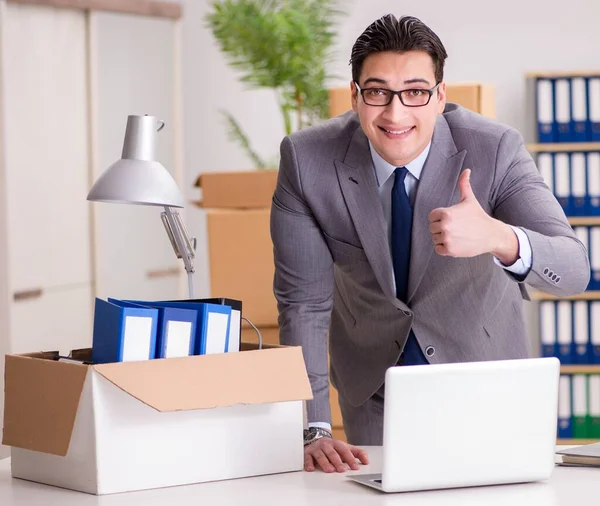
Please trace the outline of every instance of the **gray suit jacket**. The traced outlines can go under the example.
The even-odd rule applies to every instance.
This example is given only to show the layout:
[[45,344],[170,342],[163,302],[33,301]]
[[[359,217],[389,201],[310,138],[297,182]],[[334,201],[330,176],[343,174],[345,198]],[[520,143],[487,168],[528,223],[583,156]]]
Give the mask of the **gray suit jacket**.
[[[329,421],[328,376],[328,354],[331,362],[331,381],[350,404],[358,406],[380,389],[387,368],[397,363],[411,326],[423,350],[433,347],[432,363],[520,358],[532,356],[523,318],[523,298],[529,298],[523,282],[547,293],[564,296],[585,291],[590,274],[587,252],[575,236],[557,200],[548,189],[516,130],[485,118],[455,104],[448,104],[435,127],[431,149],[422,171],[414,205],[408,299],[405,304],[394,296],[392,260],[368,142],[355,113],[349,112],[318,126],[298,131],[282,140],[280,170],[270,213],[275,265],[274,292],[278,302],[281,343],[302,346],[314,398],[308,404],[308,421]],[[458,177],[465,168],[471,168],[471,186],[482,208],[493,217],[524,229],[532,245],[532,269],[522,281],[495,264],[490,254],[469,258],[454,258],[435,255],[427,217],[433,209],[459,203]]]

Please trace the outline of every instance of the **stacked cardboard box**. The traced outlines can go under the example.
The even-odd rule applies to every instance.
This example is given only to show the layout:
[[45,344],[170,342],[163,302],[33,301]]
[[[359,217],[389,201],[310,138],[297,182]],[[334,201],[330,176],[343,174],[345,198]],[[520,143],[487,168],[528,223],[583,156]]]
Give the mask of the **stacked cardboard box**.
[[[271,201],[277,178],[277,170],[262,170],[258,171],[218,172],[201,173],[195,185],[202,189],[202,205],[207,211],[208,240],[211,296],[235,298],[243,301],[243,314],[259,327],[265,343],[277,344],[280,340],[277,325],[277,308],[273,290],[274,264],[269,222]],[[448,101],[458,103],[488,117],[495,117],[493,87],[479,83],[447,84]],[[351,109],[351,97],[349,87],[330,89],[330,116],[338,115]],[[337,392],[331,387],[330,392],[333,428],[339,439],[345,439]],[[255,342],[257,338],[253,330],[245,323],[243,340]]]
[[[240,300],[243,304],[243,316],[249,319],[260,331],[265,344],[279,344],[278,314],[276,300],[273,293],[274,261],[270,233],[270,207],[278,172],[271,170],[254,171],[206,173],[200,175],[195,184],[202,189],[202,200],[200,205],[206,209],[211,296],[227,297]],[[334,430],[340,439],[345,439],[336,391],[331,387],[331,402]],[[249,342],[257,342],[258,337],[253,329],[244,321],[242,339]]]

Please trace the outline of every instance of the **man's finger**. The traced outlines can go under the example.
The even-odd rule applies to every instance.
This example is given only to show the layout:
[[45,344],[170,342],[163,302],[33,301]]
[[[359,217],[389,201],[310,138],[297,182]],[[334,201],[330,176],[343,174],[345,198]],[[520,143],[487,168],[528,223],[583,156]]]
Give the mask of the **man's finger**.
[[359,466],[356,461],[356,457],[348,445],[344,445],[344,447],[339,449],[338,450],[342,460],[353,470],[359,470]]
[[449,212],[447,208],[437,208],[433,210],[429,214],[428,218],[430,223],[433,223],[441,221],[449,217]]
[[350,450],[354,458],[358,458],[362,463],[366,465],[369,464],[368,454],[366,450],[353,446],[349,446]]
[[432,222],[429,226],[429,232],[432,234],[434,234],[442,232],[443,225],[442,224],[440,221],[434,221],[436,222]]
[[340,456],[339,450],[336,450],[333,445],[326,445],[323,450],[326,455],[331,463],[335,468],[336,472],[345,472],[346,468]]
[[315,449],[312,453],[313,457],[324,472],[334,472],[334,467],[330,462],[328,458],[323,451],[319,449]]
[[432,239],[434,244],[436,245],[440,245],[444,243],[444,237],[442,233],[435,233],[437,234],[432,234]]
[[305,453],[304,460],[304,467],[305,471],[311,472],[315,470],[314,463],[314,461],[312,455],[308,453]]
[[447,256],[448,254],[448,250],[446,246],[442,243],[443,244],[437,244],[434,246],[435,250],[436,253],[441,256]]
[[461,200],[462,202],[473,199],[475,198],[470,184],[470,180],[471,170],[466,168],[461,174],[459,178],[458,184],[461,194]]

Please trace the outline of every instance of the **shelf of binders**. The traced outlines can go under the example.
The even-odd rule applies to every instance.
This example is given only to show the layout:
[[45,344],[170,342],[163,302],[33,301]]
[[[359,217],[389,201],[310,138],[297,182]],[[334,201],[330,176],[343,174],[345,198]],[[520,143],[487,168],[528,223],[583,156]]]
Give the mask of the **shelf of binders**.
[[600,142],[600,70],[581,71],[533,72],[525,74],[527,78],[533,81],[535,100],[535,114],[537,126],[537,143],[529,146],[528,149],[536,151],[596,151]]
[[560,373],[557,445],[580,445],[600,441],[600,309],[600,70],[586,71],[530,72],[525,75],[533,82],[537,134],[535,141],[525,147],[535,156],[537,166],[543,178],[563,209],[576,235],[588,250],[592,272],[590,282],[585,292],[572,296],[556,296],[540,292],[532,292],[531,299],[539,302],[541,356],[557,356],[561,362]]
[[[600,374],[594,373],[571,373],[561,370],[558,393],[557,436],[561,444],[585,444],[579,442],[587,440],[600,440]],[[568,440],[575,443],[564,442]]]

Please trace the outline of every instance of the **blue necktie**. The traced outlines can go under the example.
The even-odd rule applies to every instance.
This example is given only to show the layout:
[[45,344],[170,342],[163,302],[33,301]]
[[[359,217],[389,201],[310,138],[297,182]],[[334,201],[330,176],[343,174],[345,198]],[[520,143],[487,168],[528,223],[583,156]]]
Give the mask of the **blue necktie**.
[[[396,297],[406,303],[407,297],[411,242],[412,216],[412,208],[405,187],[405,179],[408,171],[404,166],[395,169],[395,178],[392,190],[391,206],[392,210],[392,229],[391,233],[392,257],[396,288]],[[428,363],[419,346],[412,330],[411,330],[403,352],[402,365],[419,365]]]

